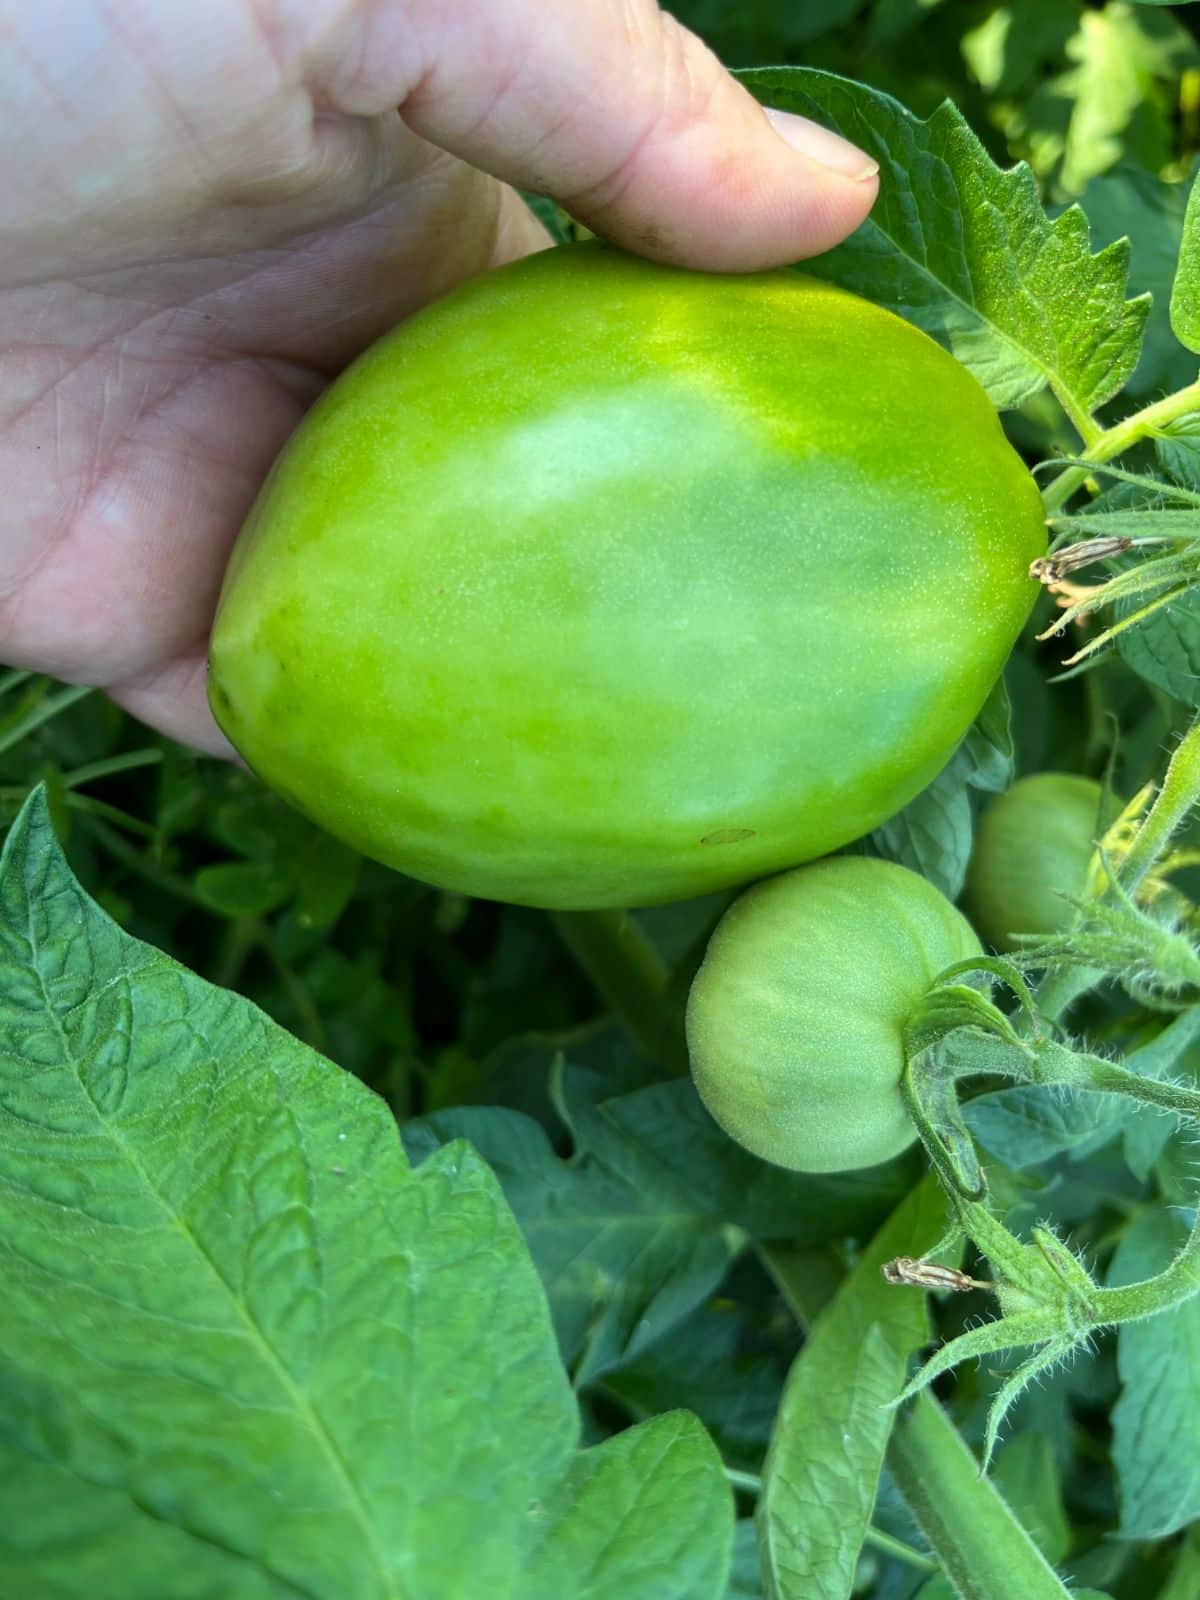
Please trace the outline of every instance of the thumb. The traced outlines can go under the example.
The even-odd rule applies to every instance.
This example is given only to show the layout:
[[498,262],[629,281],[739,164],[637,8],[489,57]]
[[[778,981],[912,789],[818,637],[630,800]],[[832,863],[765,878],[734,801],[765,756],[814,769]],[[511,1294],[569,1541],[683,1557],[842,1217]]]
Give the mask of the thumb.
[[877,195],[876,163],[851,143],[803,117],[763,110],[698,39],[650,0],[377,0],[367,3],[341,5],[341,19],[319,46],[321,93],[344,112],[373,116],[395,106],[418,135],[500,178],[554,198],[592,229],[644,256],[712,270],[750,270],[802,258],[830,248],[861,224]]

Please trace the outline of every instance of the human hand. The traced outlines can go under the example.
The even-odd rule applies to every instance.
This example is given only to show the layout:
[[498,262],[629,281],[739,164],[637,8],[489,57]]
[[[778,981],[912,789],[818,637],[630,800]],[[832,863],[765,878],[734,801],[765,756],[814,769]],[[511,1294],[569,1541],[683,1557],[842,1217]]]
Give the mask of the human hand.
[[140,718],[201,749],[229,753],[204,701],[206,641],[229,548],[274,455],[320,389],[386,328],[466,277],[545,245],[544,233],[507,182],[553,195],[590,227],[640,254],[701,268],[738,271],[796,260],[829,247],[861,223],[875,197],[874,166],[862,152],[804,119],[767,116],[697,40],[647,0],[182,0],[124,6],[72,0],[49,11],[0,0],[0,385],[0,660],[102,687]]

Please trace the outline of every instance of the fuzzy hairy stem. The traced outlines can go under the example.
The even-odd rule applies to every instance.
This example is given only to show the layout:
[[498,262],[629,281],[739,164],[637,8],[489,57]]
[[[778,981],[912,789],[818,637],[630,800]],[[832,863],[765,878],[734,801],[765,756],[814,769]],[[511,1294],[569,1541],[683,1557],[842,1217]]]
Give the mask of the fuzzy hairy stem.
[[1098,1289],[1093,1296],[1099,1325],[1117,1325],[1146,1319],[1175,1308],[1200,1293],[1200,1212],[1198,1212],[1190,1234],[1174,1261],[1157,1276],[1130,1285]]
[[552,920],[560,937],[602,997],[649,1059],[680,1076],[689,1070],[685,1042],[668,1028],[665,1003],[670,973],[650,941],[628,911],[552,912]]
[[[1085,446],[1090,464],[1101,464],[1118,456],[1143,439],[1152,436],[1180,417],[1200,409],[1200,378],[1186,387],[1141,409],[1109,429],[1097,434],[1076,424]],[[1058,510],[1090,476],[1090,467],[1068,467],[1056,476],[1043,491],[1043,502],[1048,513]]]
[[1172,1113],[1200,1128],[1200,1091],[1183,1084],[1146,1078],[1115,1063],[1096,1057],[1087,1057],[1092,1066],[1089,1081],[1077,1083],[1078,1087],[1123,1095],[1140,1102]]
[[981,1477],[978,1463],[937,1400],[923,1394],[896,1426],[887,1460],[902,1494],[957,1593],[972,1600],[1004,1600],[1018,1594],[1022,1600],[1067,1600],[1067,1591],[993,1485]]
[[[1166,854],[1170,841],[1200,798],[1200,716],[1184,734],[1171,759],[1155,801],[1141,823],[1119,870],[1119,886],[1132,897],[1155,864]],[[1076,999],[1093,987],[1103,975],[1092,969],[1066,969],[1056,966],[1047,973],[1037,991],[1036,1004],[1041,1015],[1051,1021],[1059,1019]],[[1200,405],[1200,381],[1194,387]]]
[[1169,842],[1200,798],[1200,716],[1184,735],[1171,758],[1161,787],[1150,811],[1137,831],[1129,851],[1120,867],[1119,879],[1126,892],[1133,895],[1157,861],[1165,854]]

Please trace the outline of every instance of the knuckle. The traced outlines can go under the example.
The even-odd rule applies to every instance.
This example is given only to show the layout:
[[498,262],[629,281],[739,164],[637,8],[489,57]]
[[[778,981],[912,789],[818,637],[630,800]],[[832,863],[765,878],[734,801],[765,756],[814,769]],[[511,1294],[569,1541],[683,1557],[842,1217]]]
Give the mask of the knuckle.
[[625,0],[622,38],[637,75],[630,97],[633,113],[618,153],[587,183],[568,198],[568,205],[586,215],[599,216],[621,203],[638,178],[650,150],[678,141],[708,120],[727,85],[726,74],[714,54],[675,18],[637,0]]

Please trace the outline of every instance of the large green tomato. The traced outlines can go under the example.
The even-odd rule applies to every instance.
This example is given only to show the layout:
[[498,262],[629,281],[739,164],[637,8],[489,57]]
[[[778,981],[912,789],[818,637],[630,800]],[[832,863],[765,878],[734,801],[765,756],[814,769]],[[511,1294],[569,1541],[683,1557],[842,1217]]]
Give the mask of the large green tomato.
[[1042,773],[1021,779],[988,806],[980,820],[967,877],[964,904],[979,933],[996,949],[1007,952],[1019,946],[1018,934],[1045,936],[1066,930],[1076,913],[1064,895],[1078,897],[1084,892],[1089,864],[1099,832],[1102,787],[1093,780],[1072,774]]
[[372,348],[323,396],[283,452],[253,510],[231,563],[211,646],[211,705],[234,745],[269,785],[350,844],[417,877],[470,894],[542,906],[583,908],[669,901],[751,879],[830,851],[897,811],[938,771],[976,714],[1002,667],[1036,592],[1026,570],[1046,542],[1038,494],[975,379],[920,331],[859,298],[788,271],[747,277],[690,274],[591,245],[547,251],[476,281],[411,319]]
[[686,1037],[694,1081],[711,1115],[741,1146],[777,1165],[814,1174],[876,1165],[902,1152],[917,1136],[901,1096],[905,1026],[930,985],[947,966],[980,954],[981,946],[966,919],[926,880],[895,863],[848,855],[817,862],[759,884],[739,897],[720,921],[689,993]]

